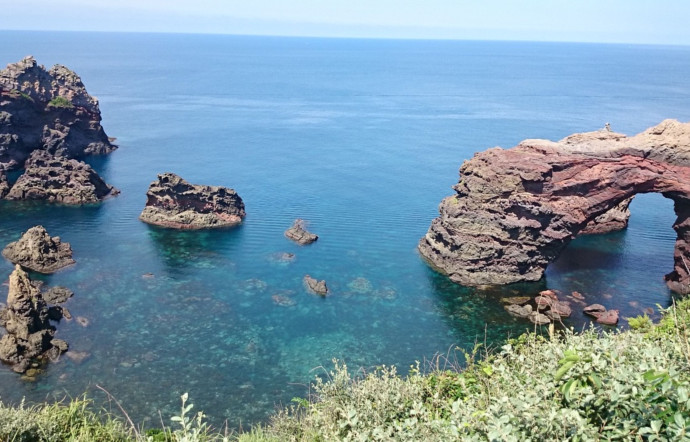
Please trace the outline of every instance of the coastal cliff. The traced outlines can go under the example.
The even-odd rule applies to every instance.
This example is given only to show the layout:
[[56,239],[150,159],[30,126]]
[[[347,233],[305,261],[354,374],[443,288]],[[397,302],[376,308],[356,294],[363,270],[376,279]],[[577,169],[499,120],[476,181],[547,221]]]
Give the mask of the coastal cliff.
[[672,291],[690,293],[690,147],[690,124],[667,119],[660,124],[632,137],[606,130],[575,134],[556,142],[545,140],[526,140],[511,149],[493,148],[477,154],[460,167],[460,182],[453,187],[456,193],[444,199],[439,206],[440,216],[433,220],[428,232],[420,241],[418,248],[422,256],[436,269],[448,275],[453,281],[463,285],[474,286],[539,280],[547,267],[577,234],[608,231],[627,224],[627,204],[635,194],[655,192],[674,200],[677,219],[673,226],[678,235],[674,255],[674,269],[665,278]]

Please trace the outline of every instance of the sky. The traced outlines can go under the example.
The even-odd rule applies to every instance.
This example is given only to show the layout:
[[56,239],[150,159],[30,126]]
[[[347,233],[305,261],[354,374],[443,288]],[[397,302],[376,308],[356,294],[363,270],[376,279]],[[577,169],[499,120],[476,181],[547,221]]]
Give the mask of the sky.
[[376,0],[54,0],[0,0],[0,30],[54,30],[87,31],[214,33],[223,34],[384,38],[563,41],[690,45],[690,0]]

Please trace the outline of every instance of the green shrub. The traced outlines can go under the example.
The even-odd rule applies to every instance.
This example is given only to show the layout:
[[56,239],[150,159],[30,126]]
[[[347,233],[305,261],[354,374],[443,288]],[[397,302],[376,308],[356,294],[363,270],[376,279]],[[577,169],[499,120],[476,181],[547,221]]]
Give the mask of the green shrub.
[[50,100],[48,104],[49,107],[62,108],[70,109],[74,107],[70,100],[60,96],[57,96]]

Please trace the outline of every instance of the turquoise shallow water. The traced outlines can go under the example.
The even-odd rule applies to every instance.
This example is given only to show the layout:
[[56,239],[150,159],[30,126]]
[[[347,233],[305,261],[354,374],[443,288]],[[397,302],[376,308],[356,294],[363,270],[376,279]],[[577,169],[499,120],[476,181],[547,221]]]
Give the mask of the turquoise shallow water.
[[[69,208],[30,204],[0,204],[0,245],[16,239],[26,229],[38,223],[73,245],[77,265],[42,280],[71,287],[77,294],[67,304],[73,315],[88,318],[87,328],[71,320],[58,324],[58,335],[86,358],[79,362],[66,357],[50,366],[36,382],[25,382],[8,370],[0,370],[0,398],[8,401],[53,399],[88,392],[98,400],[104,399],[96,384],[114,393],[136,422],[158,422],[158,409],[165,416],[177,411],[179,394],[186,391],[214,423],[245,424],[265,419],[275,406],[307,393],[306,384],[335,358],[368,370],[379,363],[406,366],[458,346],[468,348],[478,341],[493,344],[532,327],[505,314],[497,299],[508,294],[533,293],[546,287],[583,293],[589,300],[620,309],[624,317],[671,301],[661,277],[671,269],[674,237],[672,203],[658,195],[641,195],[633,201],[631,225],[625,232],[576,240],[540,283],[481,290],[459,287],[427,268],[416,252],[416,244],[436,215],[438,202],[452,191],[460,164],[476,151],[497,145],[509,147],[526,138],[561,138],[573,132],[598,129],[609,120],[615,130],[633,134],[670,117],[690,121],[689,48],[677,47],[527,43],[314,39],[177,35],[0,32],[0,63],[11,63],[30,53],[44,64],[63,63],[79,73],[90,92],[100,98],[104,129],[119,140],[120,150],[91,162],[123,194],[96,207]],[[162,171],[174,171],[191,182],[234,187],[245,201],[248,217],[239,228],[209,232],[175,232],[150,227],[137,220],[148,184]],[[321,239],[311,246],[300,247],[283,238],[283,231],[300,216]],[[306,274],[327,280],[333,294],[325,299],[305,293],[301,278]],[[580,329],[589,322],[577,313],[566,324]],[[284,251],[296,254],[295,262],[285,263],[276,258]],[[6,278],[12,265],[2,260],[0,271]],[[277,306],[274,296],[289,300]]]

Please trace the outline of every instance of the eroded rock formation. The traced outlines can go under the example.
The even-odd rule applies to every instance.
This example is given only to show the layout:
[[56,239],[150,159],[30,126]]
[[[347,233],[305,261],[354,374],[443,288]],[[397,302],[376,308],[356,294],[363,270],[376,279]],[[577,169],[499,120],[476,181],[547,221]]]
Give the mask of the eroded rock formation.
[[244,204],[241,198],[233,189],[217,186],[194,185],[187,182],[180,177],[172,173],[164,173],[159,175],[157,180],[152,182],[147,193],[147,200],[146,205],[140,216],[141,220],[147,223],[169,228],[184,229],[196,229],[226,227],[239,224],[245,215]]
[[24,373],[34,364],[39,365],[47,360],[56,358],[63,352],[67,350],[67,342],[54,338],[55,328],[49,323],[50,309],[43,299],[38,286],[34,284],[18,264],[9,279],[9,290],[7,298],[7,306],[0,313],[0,324],[6,328],[7,332],[0,340],[0,360],[5,363],[11,365],[13,370],[20,373]]
[[328,290],[327,285],[325,280],[318,280],[314,278],[309,275],[305,275],[303,280],[305,285],[310,292],[323,296],[327,296]]
[[305,245],[310,244],[314,242],[318,239],[318,235],[311,233],[306,230],[305,222],[301,219],[298,219],[293,222],[293,225],[284,232],[285,236],[301,245]]
[[597,218],[618,207],[638,193],[657,192],[674,201],[677,220],[673,226],[677,233],[673,271],[665,277],[671,290],[683,293],[690,291],[690,124],[666,119],[660,124],[632,137],[604,130],[572,135],[558,142],[543,140],[527,140],[512,149],[493,148],[477,154],[461,166],[459,183],[453,187],[456,193],[442,201],[439,208],[440,216],[433,221],[427,234],[420,240],[419,251],[431,265],[458,283],[471,286],[539,280],[547,267],[574,237],[598,222]]
[[110,196],[118,195],[119,190],[108,184],[88,165],[81,161],[64,157],[56,157],[45,151],[35,150],[25,163],[25,171],[19,178],[6,195],[5,199],[14,200],[43,200],[60,204],[75,205],[97,203]]
[[97,99],[88,94],[79,76],[64,66],[56,65],[49,70],[39,65],[33,57],[29,56],[16,63],[9,64],[6,69],[0,71],[0,168],[9,169],[20,169],[33,150],[45,150],[52,154],[72,158],[79,158],[93,154],[106,154],[117,148],[110,142],[101,125],[101,115]]
[[2,251],[2,255],[13,263],[37,272],[48,274],[75,263],[72,257],[72,250],[70,244],[62,241],[59,237],[51,237],[47,232],[43,226],[36,226],[27,230],[18,241],[13,242],[7,245]]

